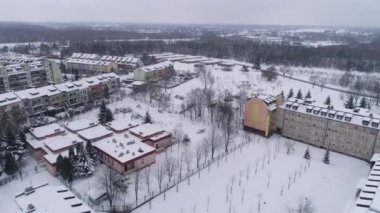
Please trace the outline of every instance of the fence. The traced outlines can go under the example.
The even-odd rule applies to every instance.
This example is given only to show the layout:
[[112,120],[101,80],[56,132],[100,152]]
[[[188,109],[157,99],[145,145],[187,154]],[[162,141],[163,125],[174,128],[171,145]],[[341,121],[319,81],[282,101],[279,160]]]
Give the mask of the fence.
[[61,183],[65,185],[75,196],[87,204],[89,207],[94,208],[94,204],[91,202],[89,198],[82,195],[72,187],[72,185],[66,181],[61,178],[63,177],[58,176],[57,178],[59,179]]
[[[24,166],[20,168],[19,172],[16,173],[16,174],[2,178],[1,180],[0,178],[0,186],[2,186],[9,183],[10,182],[14,180],[18,180],[19,179],[23,180],[24,177],[28,177],[30,172],[33,172],[31,171],[23,171],[23,168],[26,166]],[[35,170],[35,173],[38,173],[40,167],[33,169]],[[4,176],[4,171],[3,174]],[[35,166],[37,167],[37,165]]]

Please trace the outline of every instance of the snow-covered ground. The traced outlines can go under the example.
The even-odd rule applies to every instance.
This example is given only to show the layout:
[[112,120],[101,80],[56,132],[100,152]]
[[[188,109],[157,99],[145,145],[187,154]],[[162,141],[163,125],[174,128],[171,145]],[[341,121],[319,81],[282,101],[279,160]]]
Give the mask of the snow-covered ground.
[[[360,178],[365,177],[368,171],[368,165],[364,162],[331,152],[331,164],[327,165],[322,162],[324,151],[310,146],[311,159],[309,168],[308,163],[303,157],[307,145],[299,143],[295,144],[295,152],[289,155],[286,154],[285,139],[276,135],[268,139],[261,138],[260,141],[244,147],[241,152],[237,150],[229,156],[227,161],[220,160],[219,168],[215,162],[211,167],[210,172],[206,169],[201,172],[200,179],[197,174],[191,178],[190,185],[186,182],[181,182],[178,193],[174,187],[166,194],[166,200],[162,195],[151,202],[151,209],[148,203],[134,212],[140,213],[179,212],[183,213],[198,212],[233,212],[242,213],[259,212],[265,213],[286,212],[288,206],[292,206],[301,198],[311,199],[315,208],[315,212],[347,212],[354,200],[355,187]],[[280,144],[280,150],[276,151],[276,144]],[[255,174],[257,161],[257,174]],[[291,179],[289,188],[289,178]],[[260,211],[258,209],[260,204]]]
[[[307,162],[303,157],[307,145],[296,142],[295,152],[290,155],[285,154],[284,138],[275,135],[268,139],[260,138],[252,134],[252,139],[256,143],[244,146],[242,152],[238,151],[229,156],[227,163],[223,160],[218,167],[213,163],[209,174],[207,169],[202,171],[201,178],[196,175],[191,178],[191,185],[187,186],[186,182],[181,184],[178,194],[174,189],[167,193],[166,202],[160,197],[152,201],[152,211],[147,204],[136,211],[139,212],[194,212],[194,205],[197,212],[205,212],[209,199],[209,212],[228,212],[230,205],[232,212],[257,212],[258,195],[261,194],[261,212],[284,212],[286,205],[291,205],[301,196],[305,196],[313,200],[317,212],[344,212],[352,203],[356,185],[360,177],[365,177],[368,171],[368,167],[365,162],[331,152],[331,165],[326,165],[321,162],[324,151],[310,146],[311,156],[310,169]],[[170,107],[159,109],[156,104],[149,104],[147,99],[137,96],[134,100],[131,96],[107,106],[112,109],[124,107],[130,107],[135,112],[124,114],[114,114],[115,120],[127,122],[138,119],[131,115],[138,113],[143,117],[148,110],[151,115],[152,119],[167,131],[172,132],[174,128],[181,128],[189,137],[192,141],[187,145],[173,146],[167,149],[167,153],[161,153],[157,155],[157,163],[164,163],[166,154],[178,159],[187,152],[192,153],[192,159],[191,168],[195,168],[195,158],[194,153],[197,145],[203,141],[209,130],[211,125],[208,118],[195,121],[177,113],[184,101],[176,98],[176,94],[184,97],[195,88],[203,88],[203,83],[196,78],[166,91],[171,97]],[[241,66],[235,66],[231,72],[224,72],[217,65],[208,67],[216,78],[213,87],[217,93],[223,94],[227,89],[236,95],[242,88],[249,94],[253,91],[258,91],[270,94],[279,94],[282,90],[286,95],[291,88],[296,92],[301,89],[304,96],[309,90],[312,96],[318,103],[322,103],[329,95],[336,109],[342,108],[345,97],[339,92],[325,89],[305,83],[280,77],[276,81],[269,82],[263,79],[259,71],[241,72]],[[24,189],[31,182],[40,181],[52,184],[60,182],[44,170],[35,176],[30,175],[23,182],[16,180],[0,188],[0,193],[10,195],[5,199],[0,199],[0,206],[13,206],[13,195]],[[97,165],[97,171],[92,176],[75,179],[73,183],[73,188],[86,197],[93,191],[97,189],[96,180],[98,174],[104,170],[105,164]],[[126,194],[115,204],[133,203],[135,199],[133,183]],[[92,119],[97,119],[98,108],[86,113],[73,117],[73,120]],[[194,72],[194,65],[175,62],[173,67],[177,70]],[[145,181],[141,180],[139,191],[139,203],[148,193]],[[150,180],[151,191],[158,192],[158,185],[152,173]],[[233,145],[244,141],[242,132],[233,137]],[[226,202],[226,186],[231,186],[231,180],[234,176],[234,186]],[[288,188],[289,176],[294,177],[297,170],[296,181]],[[280,144],[280,151],[274,156],[276,144]],[[255,175],[256,160],[259,164],[257,175]],[[248,165],[250,172],[249,179],[246,178]],[[243,175],[240,187],[239,182],[241,171]],[[206,129],[205,133],[196,133],[201,129]],[[224,149],[219,149],[216,153],[222,153]],[[264,169],[260,167],[264,161]],[[186,173],[185,165],[182,172]],[[282,196],[280,190],[284,187]],[[270,182],[268,187],[268,178]]]
[[23,179],[19,178],[8,183],[0,187],[0,212],[8,213],[12,213],[21,212],[15,201],[15,195],[20,193],[24,191],[26,187],[33,186],[38,186],[47,183],[53,186],[62,186],[62,183],[56,178],[51,175],[45,168],[38,166],[38,164],[30,155],[27,161],[27,165],[23,169]]

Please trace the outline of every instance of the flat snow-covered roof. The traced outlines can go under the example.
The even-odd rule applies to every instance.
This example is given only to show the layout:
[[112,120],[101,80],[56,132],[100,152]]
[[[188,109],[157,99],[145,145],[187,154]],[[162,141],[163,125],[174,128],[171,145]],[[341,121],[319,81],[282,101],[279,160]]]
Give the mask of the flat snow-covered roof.
[[100,125],[80,131],[77,132],[77,134],[86,140],[91,140],[106,136],[113,133],[111,130],[109,130],[105,127],[101,125]]
[[144,124],[130,129],[129,131],[139,136],[144,138],[150,136],[151,136],[158,133],[163,131],[163,130],[159,125],[155,124]]
[[45,139],[44,141],[44,145],[50,149],[51,151],[55,152],[62,149],[72,146],[74,146],[79,143],[81,143],[84,141],[76,135],[71,133],[65,133],[65,134],[49,138]]
[[141,124],[141,121],[139,120],[130,120],[132,121],[124,120],[116,120],[107,124],[112,130],[117,131],[123,131],[137,126]]
[[114,134],[112,137],[106,138],[94,143],[93,146],[94,146],[116,159],[121,163],[125,163],[148,153],[155,152],[154,148],[144,143],[140,139],[133,135],[128,133],[122,134]]
[[21,99],[12,92],[8,92],[10,93],[6,93],[0,94],[0,106],[10,105],[11,104],[21,102]]
[[69,122],[65,124],[66,128],[67,128],[72,131],[76,132],[77,131],[83,130],[98,125],[98,121],[91,119],[86,119],[88,118],[84,119],[83,119],[76,121]]
[[38,138],[42,138],[56,133],[61,133],[65,132],[64,128],[55,123],[54,123],[52,124],[51,124],[35,128],[30,128],[30,131],[32,135]]
[[72,192],[62,185],[61,186],[57,186],[43,185],[45,186],[36,187],[34,192],[30,194],[26,195],[22,195],[15,197],[15,200],[22,212],[28,212],[28,207],[31,203],[35,208],[35,212],[44,212],[67,213],[89,212],[93,212],[92,209],[81,200],[75,196]]

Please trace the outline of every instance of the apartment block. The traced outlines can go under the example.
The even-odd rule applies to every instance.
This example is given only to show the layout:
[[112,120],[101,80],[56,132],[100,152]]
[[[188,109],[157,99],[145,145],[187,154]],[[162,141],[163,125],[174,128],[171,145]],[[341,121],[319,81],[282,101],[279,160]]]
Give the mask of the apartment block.
[[90,75],[102,73],[108,73],[113,72],[122,73],[126,73],[135,69],[135,68],[143,66],[143,64],[140,59],[132,56],[115,56],[107,55],[101,56],[96,54],[78,53],[73,53],[71,57],[66,60],[67,68],[73,71],[77,70],[81,73]]
[[44,86],[46,87],[34,88],[15,92],[15,95],[20,98],[23,102],[26,110],[29,115],[38,115],[44,113],[48,111],[60,112],[64,110],[64,101],[62,93],[54,86]]
[[283,103],[283,99],[280,95],[276,96],[272,96],[259,93],[254,93],[251,98],[246,101],[243,121],[244,129],[250,131],[260,134],[266,137],[268,137],[276,131],[276,121],[277,109],[279,105]]
[[66,61],[66,65],[67,69],[73,72],[79,72],[79,74],[91,76],[92,75],[97,75],[97,74],[114,72],[117,70],[117,66],[115,63],[107,61],[94,60],[86,59],[68,58]]
[[62,82],[61,72],[58,65],[55,64],[51,61],[46,59],[42,61],[37,61],[29,63],[13,64],[2,66],[0,66],[0,93],[15,91],[45,86],[49,84],[53,84]]
[[174,70],[173,63],[169,61],[165,61],[160,63],[142,67],[138,68],[134,70],[134,80],[147,82],[148,81],[156,81],[161,79],[172,74]]
[[8,93],[0,94],[0,112],[4,112],[12,109],[18,107],[25,110],[29,116],[34,116],[47,113],[48,112],[53,114],[64,111],[66,109],[75,108],[87,104],[90,100],[95,98],[99,99],[103,98],[105,94],[104,91],[106,87],[109,93],[113,93],[119,90],[120,83],[119,76],[113,73],[111,74],[105,74],[88,78],[81,79],[80,81],[71,82],[67,82],[60,84],[27,89]]
[[317,106],[303,103],[297,101],[288,101],[279,107],[277,117],[277,131],[284,136],[293,139],[319,147],[324,148],[330,148],[331,150],[365,160],[369,160],[374,153],[380,151],[379,126],[380,121],[378,116],[365,111],[365,109],[345,110],[336,110],[331,106]]

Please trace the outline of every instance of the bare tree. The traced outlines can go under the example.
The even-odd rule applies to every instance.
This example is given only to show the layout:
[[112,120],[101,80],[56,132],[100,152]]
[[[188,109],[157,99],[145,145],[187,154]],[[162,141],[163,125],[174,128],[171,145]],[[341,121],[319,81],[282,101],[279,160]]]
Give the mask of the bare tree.
[[294,150],[294,145],[295,145],[293,141],[287,140],[285,143],[286,149],[287,151],[286,152],[288,155],[292,153]]
[[160,193],[162,190],[162,186],[165,176],[165,169],[163,165],[162,166],[160,162],[156,162],[156,165],[153,172],[154,177],[155,177],[159,187]]
[[97,183],[98,189],[103,190],[107,193],[107,198],[111,207],[113,206],[113,202],[117,199],[118,199],[120,194],[128,187],[128,182],[120,175],[110,168],[106,168],[97,178]]
[[143,172],[144,176],[148,191],[149,194],[150,192],[150,181],[151,171],[151,167],[150,165],[144,169]]
[[295,207],[289,206],[287,206],[287,209],[288,213],[313,213],[314,211],[314,207],[311,199],[302,197],[301,196],[295,205]]
[[237,102],[239,106],[239,113],[237,117],[238,117],[238,120],[242,120],[241,119],[243,115],[243,112],[244,106],[247,100],[248,96],[247,92],[244,90],[240,90],[236,96],[237,96]]
[[165,161],[164,161],[166,172],[168,176],[168,181],[171,182],[171,180],[178,166],[177,163],[176,159],[174,157],[170,156],[166,153]]
[[138,199],[138,195],[139,187],[140,179],[141,175],[140,170],[136,170],[138,171],[135,171],[134,178],[134,184],[135,200],[137,204]]
[[224,144],[225,152],[228,152],[228,150],[231,140],[231,136],[233,132],[232,124],[233,120],[233,112],[231,104],[227,102],[223,103],[221,103],[220,110],[222,122],[223,131],[224,139]]
[[192,158],[193,153],[187,149],[186,149],[184,153],[183,152],[184,156],[184,160],[186,165],[187,171],[188,172],[190,172],[191,168]]
[[215,79],[213,75],[212,74],[211,70],[207,69],[206,67],[202,67],[199,71],[199,75],[200,79],[204,85],[204,90],[205,90],[209,87],[207,86],[211,87],[215,83]]
[[178,168],[179,174],[178,172],[179,178],[180,180],[182,177],[182,170],[183,168],[184,158],[181,154],[177,159],[178,159],[177,166],[178,164]]
[[217,132],[217,128],[213,125],[210,130],[208,136],[204,139],[207,145],[209,146],[211,154],[211,159],[215,158],[214,157],[215,152],[220,148],[222,139],[220,135]]
[[184,137],[184,133],[182,129],[183,128],[181,128],[177,126],[178,127],[174,128],[172,134],[176,143],[177,143],[179,148],[180,144]]
[[206,162],[209,154],[210,152],[210,145],[208,141],[207,140],[203,140],[202,143],[202,150],[204,157],[204,162]]
[[195,148],[196,164],[196,165],[199,170],[199,165],[203,151],[203,145],[200,143],[198,143]]

